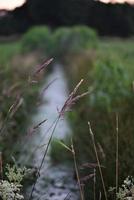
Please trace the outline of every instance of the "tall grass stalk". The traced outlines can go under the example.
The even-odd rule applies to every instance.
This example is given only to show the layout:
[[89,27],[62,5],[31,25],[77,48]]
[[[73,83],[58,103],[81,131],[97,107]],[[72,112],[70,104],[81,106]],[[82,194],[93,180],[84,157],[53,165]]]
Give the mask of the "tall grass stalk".
[[102,198],[102,195],[100,190],[99,196],[99,200],[103,199]]
[[5,131],[6,126],[10,120],[17,111],[20,106],[21,106],[22,102],[22,98],[21,97],[17,95],[15,102],[11,105],[3,122],[0,128],[0,135],[3,135],[4,129]]
[[96,200],[96,169],[94,167],[94,179],[93,177],[94,189],[93,188],[94,191],[94,200]]
[[70,151],[73,157],[74,166],[77,180],[80,192],[81,200],[84,200],[84,196],[83,187],[82,188],[79,174],[78,167],[76,159],[76,153],[74,147],[73,141],[71,138],[71,148],[67,146],[67,145],[60,141],[58,141],[60,145],[61,144],[67,151],[68,149],[69,153]]
[[91,137],[94,149],[97,162],[97,163],[99,170],[102,183],[104,193],[105,199],[106,200],[108,200],[106,189],[105,183],[104,180],[102,171],[100,162],[98,154],[97,149],[95,142],[94,134],[92,130],[90,122],[88,122],[89,130]]
[[74,147],[73,140],[71,140],[72,153],[73,157],[75,170],[78,184],[79,187],[81,200],[84,200],[84,196],[81,184],[80,179],[78,168],[78,167],[76,159],[76,153]]
[[118,191],[118,184],[119,170],[119,117],[117,113],[116,116],[116,195]]
[[2,156],[2,152],[0,152],[0,180],[3,180],[3,163]]

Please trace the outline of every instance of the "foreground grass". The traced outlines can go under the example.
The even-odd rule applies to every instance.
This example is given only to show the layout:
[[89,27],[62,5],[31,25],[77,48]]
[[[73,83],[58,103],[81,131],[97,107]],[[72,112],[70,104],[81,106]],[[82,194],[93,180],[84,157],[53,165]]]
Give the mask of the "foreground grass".
[[2,43],[0,45],[0,77],[1,81],[0,88],[0,105],[1,103],[0,112],[0,140],[1,144],[0,147],[0,151],[3,152],[5,161],[10,160],[13,155],[16,157],[20,149],[16,149],[16,145],[19,138],[23,135],[27,133],[27,126],[30,120],[30,116],[32,112],[33,108],[35,108],[39,86],[41,84],[30,85],[28,81],[28,77],[30,76],[39,60],[38,54],[35,55],[34,53],[25,55],[21,53],[21,41],[14,41],[16,42]]

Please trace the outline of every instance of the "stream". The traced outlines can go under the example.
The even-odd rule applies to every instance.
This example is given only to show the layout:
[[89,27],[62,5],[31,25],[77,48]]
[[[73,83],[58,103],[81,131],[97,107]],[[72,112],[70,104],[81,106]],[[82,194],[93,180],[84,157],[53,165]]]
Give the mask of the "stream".
[[[45,84],[41,89],[42,97],[42,103],[38,107],[37,111],[32,118],[32,124],[35,125],[46,119],[48,120],[41,125],[39,129],[28,138],[24,143],[22,149],[22,153],[19,162],[25,165],[30,165],[34,168],[39,168],[42,159],[46,148],[46,144],[48,143],[50,136],[52,132],[52,129],[49,129],[57,117],[58,115],[58,111],[63,105],[68,96],[68,91],[66,78],[63,71],[62,66],[56,64],[53,69],[51,73],[46,77]],[[74,200],[78,200],[79,194],[78,187],[75,179],[74,178],[74,171],[73,167],[66,165],[63,163],[54,164],[51,162],[51,158],[48,152],[40,172],[40,176],[37,181],[33,195],[32,200],[67,200],[71,199]],[[66,118],[60,120],[58,124],[54,133],[54,138],[60,139],[64,139],[68,134],[71,134],[71,129],[68,122]],[[30,194],[32,188],[30,186],[26,192],[27,199]],[[44,89],[48,84],[49,88]],[[49,83],[54,82],[51,84]]]

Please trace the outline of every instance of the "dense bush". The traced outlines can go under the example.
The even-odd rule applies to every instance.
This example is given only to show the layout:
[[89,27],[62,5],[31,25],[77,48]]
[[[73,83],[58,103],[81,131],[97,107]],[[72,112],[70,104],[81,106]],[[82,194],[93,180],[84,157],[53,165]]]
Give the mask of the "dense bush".
[[84,50],[90,49],[91,48],[95,48],[97,45],[98,40],[97,39],[97,35],[95,31],[85,26],[74,26],[76,27],[68,28],[60,28],[55,31],[54,36],[54,45],[57,50],[57,54],[61,56],[64,56],[69,53],[76,53],[81,52]]
[[75,26],[77,27],[67,28],[60,28],[56,30],[52,33],[51,32],[47,27],[35,27],[28,31],[23,37],[22,44],[22,48],[24,52],[39,50],[44,54],[51,56],[56,56],[56,58],[65,56],[70,53],[77,53],[91,48],[95,48],[97,45],[97,35],[95,31],[85,26]]
[[41,27],[35,27],[31,29],[23,36],[22,43],[22,51],[25,52],[40,50],[44,55],[49,54],[51,49],[51,33],[49,29],[50,28],[43,26],[45,27],[39,26]]
[[120,109],[124,109],[122,107],[123,100],[131,96],[132,94],[132,92],[130,90],[130,81],[129,76],[126,70],[121,66],[120,66],[112,61],[109,61],[109,60],[104,63],[99,62],[94,68],[91,74],[90,73],[90,77],[93,81],[94,92],[90,95],[90,104],[92,107],[105,109],[108,111],[118,111],[120,106]]

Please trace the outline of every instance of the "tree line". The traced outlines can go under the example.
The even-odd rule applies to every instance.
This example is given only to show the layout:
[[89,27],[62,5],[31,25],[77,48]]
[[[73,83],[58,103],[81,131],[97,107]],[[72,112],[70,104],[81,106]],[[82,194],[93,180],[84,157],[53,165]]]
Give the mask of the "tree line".
[[61,26],[86,25],[95,28],[100,35],[117,36],[127,37],[134,35],[134,7],[130,5],[126,4],[105,4],[97,1],[89,0],[69,0],[65,1],[61,0],[28,0],[22,7],[18,8],[4,16],[5,17],[0,17],[0,28],[1,26],[0,33],[2,35],[8,35],[25,32],[28,28],[34,25],[40,25],[44,24],[50,26],[51,28],[55,28]]

